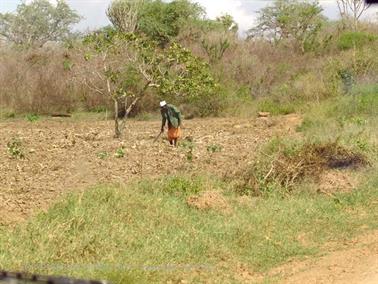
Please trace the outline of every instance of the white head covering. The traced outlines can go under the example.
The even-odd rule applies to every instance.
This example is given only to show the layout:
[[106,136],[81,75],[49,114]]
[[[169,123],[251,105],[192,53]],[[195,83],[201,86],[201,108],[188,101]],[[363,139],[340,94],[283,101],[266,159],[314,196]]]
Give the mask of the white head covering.
[[161,101],[160,103],[160,107],[165,107],[163,106],[167,105],[166,101]]

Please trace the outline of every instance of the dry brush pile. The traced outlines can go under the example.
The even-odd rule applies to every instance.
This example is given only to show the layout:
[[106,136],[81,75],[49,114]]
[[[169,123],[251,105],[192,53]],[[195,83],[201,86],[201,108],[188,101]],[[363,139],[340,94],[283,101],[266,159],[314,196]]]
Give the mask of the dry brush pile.
[[369,165],[370,163],[365,155],[341,145],[337,142],[315,143],[307,143],[291,148],[287,146],[281,147],[272,154],[261,151],[259,157],[249,166],[243,169],[238,173],[241,177],[237,185],[238,191],[244,194],[246,193],[256,195],[260,195],[266,191],[277,187],[289,192],[295,189],[301,181],[308,180],[317,183],[323,174],[330,170],[358,169]]

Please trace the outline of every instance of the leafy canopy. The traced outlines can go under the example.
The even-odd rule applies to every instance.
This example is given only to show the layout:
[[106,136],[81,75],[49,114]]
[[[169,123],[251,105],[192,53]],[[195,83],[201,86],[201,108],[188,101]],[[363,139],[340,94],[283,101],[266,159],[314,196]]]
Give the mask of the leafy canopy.
[[179,34],[181,28],[185,26],[187,22],[199,19],[204,13],[203,8],[186,0],[177,0],[167,3],[159,0],[155,1],[149,1],[145,2],[141,11],[138,25],[139,31],[145,34],[154,40],[158,41],[162,44],[168,43],[171,39]]
[[249,37],[262,36],[276,42],[283,40],[293,40],[300,44],[301,48],[303,49],[306,42],[313,40],[321,28],[323,22],[323,18],[321,15],[322,9],[318,2],[319,1],[288,0],[276,0],[272,5],[264,8],[259,12],[259,16],[257,20],[257,26],[249,30]]
[[[113,95],[130,95],[135,96],[136,92],[131,90],[136,89],[135,85],[142,79],[150,86],[156,87],[159,95],[166,97],[175,97],[191,99],[199,97],[205,97],[215,93],[217,85],[210,71],[209,65],[201,59],[193,55],[189,50],[174,42],[170,44],[167,48],[161,49],[158,43],[145,36],[134,33],[123,33],[113,29],[105,29],[100,32],[97,32],[87,36],[84,42],[97,54],[102,58],[106,55],[107,68],[102,69],[106,78],[110,80],[114,87]],[[137,76],[140,80],[135,80]],[[91,57],[87,55],[88,60]],[[120,60],[113,60],[117,58]]]
[[29,4],[23,3],[18,6],[15,13],[10,13],[0,14],[0,35],[4,37],[9,41],[16,44],[31,46],[41,46],[48,41],[61,41],[67,38],[70,34],[70,27],[74,24],[80,22],[80,16],[73,10],[62,0],[58,0],[55,6],[47,0],[34,0]]
[[[175,0],[168,3],[160,0],[147,0],[143,1],[139,0],[114,0],[108,9],[108,16],[114,27],[124,32],[136,32],[141,33],[147,36],[151,39],[158,42],[162,45],[168,44],[171,40],[179,34],[180,30],[190,22],[202,19],[205,13],[203,8],[199,5],[186,0]],[[125,26],[130,27],[131,25],[135,29],[125,29]]]

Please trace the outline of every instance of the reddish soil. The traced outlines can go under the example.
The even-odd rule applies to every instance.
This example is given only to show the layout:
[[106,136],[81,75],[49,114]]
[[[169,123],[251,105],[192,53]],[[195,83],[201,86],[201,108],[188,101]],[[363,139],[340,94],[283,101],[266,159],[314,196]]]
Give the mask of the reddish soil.
[[[300,122],[300,118],[294,114],[279,118],[237,119],[218,119],[186,120],[184,127],[184,137],[194,142],[183,142],[181,147],[176,149],[169,147],[163,138],[153,144],[153,140],[160,128],[160,121],[130,121],[123,140],[112,138],[113,125],[111,121],[78,121],[68,118],[57,118],[38,121],[33,123],[16,120],[0,122],[0,144],[2,149],[0,153],[0,224],[7,225],[24,220],[35,213],[46,208],[63,194],[69,191],[80,190],[101,183],[123,183],[135,178],[158,176],[183,172],[208,173],[219,175],[235,170],[253,157],[258,146],[275,134],[294,133],[295,128]],[[11,157],[7,150],[7,143],[16,136],[21,140],[24,159],[16,159]],[[124,157],[120,158],[114,156],[119,147],[124,147]],[[102,152],[109,156],[100,158]],[[194,146],[191,154],[190,146]]]

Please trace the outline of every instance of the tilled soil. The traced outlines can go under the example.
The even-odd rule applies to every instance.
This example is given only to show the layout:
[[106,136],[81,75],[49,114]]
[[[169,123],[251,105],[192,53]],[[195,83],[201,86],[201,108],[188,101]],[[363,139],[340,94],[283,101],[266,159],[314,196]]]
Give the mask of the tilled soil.
[[[78,190],[101,183],[125,183],[134,178],[155,177],[171,174],[186,173],[207,173],[221,176],[237,169],[252,160],[258,147],[273,136],[294,133],[296,127],[300,122],[300,118],[294,114],[278,118],[242,119],[206,119],[185,121],[181,146],[176,149],[169,146],[166,140],[162,138],[155,143],[153,141],[160,128],[160,121],[129,121],[123,139],[113,139],[113,121],[78,121],[68,118],[57,118],[31,122],[16,120],[0,122],[0,224],[7,225],[24,220],[37,212],[45,209],[66,192]],[[26,155],[22,160],[11,156],[6,144],[14,138],[20,139],[22,152]],[[116,157],[115,152],[122,147],[124,153],[124,157]]]

